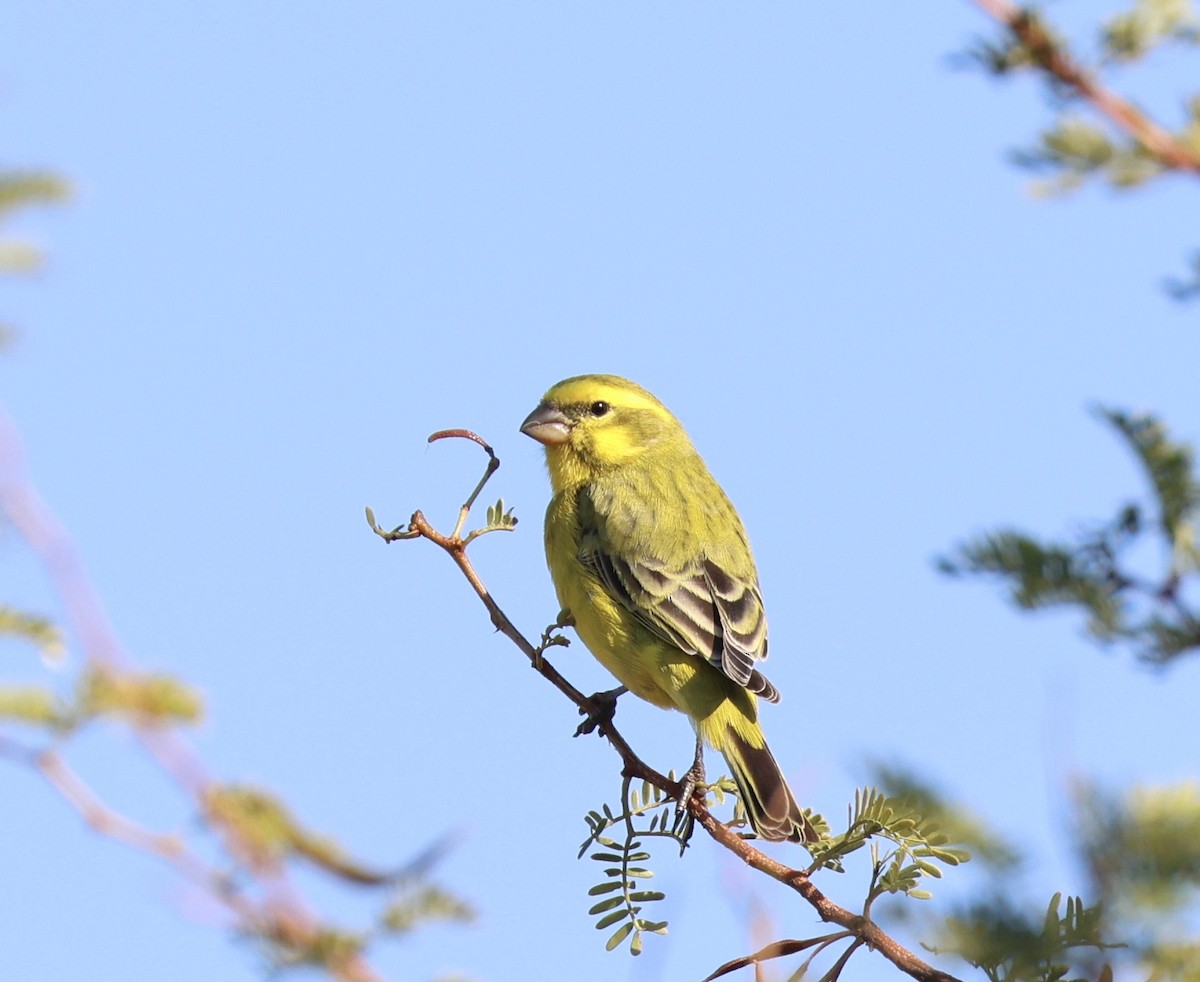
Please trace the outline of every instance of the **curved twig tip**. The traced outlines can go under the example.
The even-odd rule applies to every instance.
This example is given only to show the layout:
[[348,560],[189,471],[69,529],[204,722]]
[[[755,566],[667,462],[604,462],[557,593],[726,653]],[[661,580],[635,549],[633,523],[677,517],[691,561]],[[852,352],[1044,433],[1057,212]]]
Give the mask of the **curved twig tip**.
[[438,431],[430,435],[427,442],[432,443],[441,439],[454,438],[468,439],[480,445],[491,457],[495,457],[492,447],[475,432],[461,428],[455,428]]

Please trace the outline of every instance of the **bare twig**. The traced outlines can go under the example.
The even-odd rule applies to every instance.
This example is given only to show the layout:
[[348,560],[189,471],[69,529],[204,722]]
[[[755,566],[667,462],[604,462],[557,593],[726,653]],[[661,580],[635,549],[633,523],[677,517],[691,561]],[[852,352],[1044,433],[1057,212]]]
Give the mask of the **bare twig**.
[[436,432],[428,437],[429,443],[448,438],[462,438],[470,440],[481,446],[489,456],[489,462],[484,474],[474,489],[460,509],[459,517],[451,537],[459,538],[469,512],[480,492],[491,476],[499,466],[499,461],[490,445],[472,431],[463,429],[450,429]]
[[1008,0],[972,0],[977,6],[1007,28],[1030,53],[1035,62],[1087,101],[1114,125],[1126,133],[1149,152],[1166,168],[1200,175],[1200,156],[1131,103],[1102,85],[1095,76],[1080,65],[1047,33],[1040,20],[1029,11]]
[[[865,943],[910,976],[923,982],[959,982],[952,976],[933,968],[887,934],[873,922],[830,901],[811,881],[806,872],[788,867],[764,854],[710,813],[701,788],[686,803],[691,815],[711,837],[755,869],[798,892],[817,912],[824,921],[838,924],[856,939],[851,949]],[[540,649],[531,644],[510,621],[481,580],[467,557],[467,541],[459,536],[465,520],[461,517],[454,534],[447,536],[434,529],[419,510],[414,513],[405,531],[386,532],[375,524],[368,509],[368,517],[376,533],[386,540],[418,537],[427,539],[448,553],[488,611],[492,624],[529,658],[531,665],[580,709],[589,713],[592,708],[587,697],[566,680],[544,657],[545,643]],[[641,778],[678,800],[684,787],[643,762],[624,739],[610,719],[598,718],[597,727],[621,757],[623,776]],[[461,436],[479,443],[490,455],[486,473],[464,508],[468,507],[500,464],[487,442],[468,431],[442,431],[432,437]]]

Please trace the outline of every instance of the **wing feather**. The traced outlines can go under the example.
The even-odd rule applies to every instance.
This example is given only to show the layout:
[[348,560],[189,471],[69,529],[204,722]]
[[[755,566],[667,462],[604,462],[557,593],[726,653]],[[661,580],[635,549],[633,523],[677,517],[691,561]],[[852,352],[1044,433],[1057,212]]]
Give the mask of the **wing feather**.
[[687,653],[702,657],[732,680],[772,703],[781,698],[774,687],[754,666],[767,656],[767,628],[761,595],[756,581],[733,575],[705,556],[697,559],[682,568],[673,568],[661,560],[650,559],[629,560],[607,548],[599,521],[595,527],[583,527],[580,561],[596,575],[607,592],[636,616],[650,631]]

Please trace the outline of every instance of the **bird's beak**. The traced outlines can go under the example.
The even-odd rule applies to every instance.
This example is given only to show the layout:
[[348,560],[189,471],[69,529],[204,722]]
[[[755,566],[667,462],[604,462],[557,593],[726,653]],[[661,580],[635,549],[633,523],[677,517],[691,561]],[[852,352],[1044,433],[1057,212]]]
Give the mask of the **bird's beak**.
[[544,404],[537,407],[524,421],[520,428],[522,433],[547,446],[560,445],[568,440],[570,432],[570,421],[558,408]]

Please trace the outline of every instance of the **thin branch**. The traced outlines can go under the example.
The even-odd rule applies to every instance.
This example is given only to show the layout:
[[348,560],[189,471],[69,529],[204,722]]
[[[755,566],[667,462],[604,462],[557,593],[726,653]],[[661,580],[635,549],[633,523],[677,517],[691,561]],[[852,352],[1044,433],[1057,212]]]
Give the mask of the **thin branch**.
[[[468,558],[465,542],[461,538],[445,536],[431,527],[421,511],[416,511],[410,520],[409,530],[441,547],[450,555],[488,611],[493,626],[513,642],[526,656],[535,670],[567,697],[584,713],[590,713],[593,707],[589,698],[563,677],[545,657],[544,652],[531,644],[512,623],[488,591]],[[622,758],[624,764],[623,775],[644,779],[677,798],[683,787],[641,761],[610,720],[599,719],[596,726]]]
[[[689,813],[712,837],[752,867],[799,893],[817,912],[824,921],[838,924],[857,938],[855,945],[867,944],[908,975],[923,982],[958,982],[956,978],[932,967],[889,936],[873,922],[832,902],[813,884],[806,872],[788,867],[761,852],[710,813],[701,788],[686,802]],[[467,542],[457,534],[447,536],[434,529],[419,510],[414,513],[406,530],[384,531],[371,520],[372,528],[386,540],[419,537],[429,540],[449,554],[488,611],[492,624],[526,655],[534,669],[558,689],[582,711],[592,712],[590,700],[566,680],[544,657],[545,646],[536,649],[511,622],[481,580],[467,556]],[[644,779],[677,801],[684,787],[643,762],[620,734],[610,718],[598,717],[596,726],[622,758],[622,775]],[[444,431],[434,436],[459,435],[477,442],[489,452],[488,469],[472,496],[472,500],[499,466],[499,460],[484,441],[469,431]],[[461,531],[461,519],[455,531]]]
[[202,886],[230,906],[235,895],[231,893],[229,880],[188,852],[186,844],[180,836],[152,831],[109,807],[55,750],[30,748],[0,733],[0,756],[27,767],[41,776],[82,819],[87,825],[100,834],[164,861],[173,866],[184,877]]
[[186,847],[181,838],[175,835],[152,832],[107,807],[83,780],[70,768],[59,754],[52,750],[45,750],[36,755],[36,769],[46,780],[82,817],[87,824],[100,833],[141,851],[154,854],[173,864],[179,864],[186,856]]
[[1127,134],[1154,156],[1166,168],[1200,175],[1200,156],[1131,103],[1102,85],[1095,76],[1084,68],[1047,33],[1040,20],[1027,9],[1018,6],[1010,0],[972,0],[978,7],[1008,29],[1029,52],[1035,62],[1087,101],[1115,126]]
[[451,535],[454,539],[459,537],[470,510],[484,486],[498,467],[500,463],[491,446],[480,437],[472,431],[464,429],[451,429],[436,432],[427,438],[429,443],[448,438],[462,438],[470,440],[481,446],[489,456],[489,463],[484,474],[474,489],[460,509],[459,518]]

